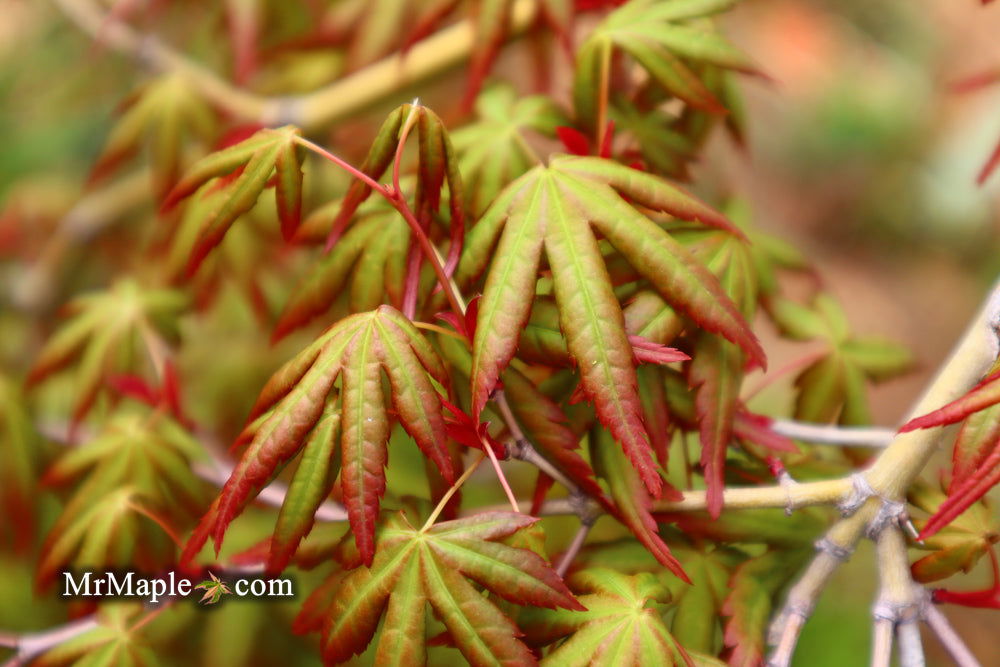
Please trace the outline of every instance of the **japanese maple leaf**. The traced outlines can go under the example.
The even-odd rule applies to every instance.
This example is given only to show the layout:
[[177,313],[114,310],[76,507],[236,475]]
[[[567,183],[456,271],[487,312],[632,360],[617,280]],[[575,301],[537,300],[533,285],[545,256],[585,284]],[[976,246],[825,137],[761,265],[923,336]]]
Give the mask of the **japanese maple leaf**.
[[1000,360],[998,360],[982,380],[964,395],[933,411],[910,420],[898,430],[902,433],[923,428],[930,428],[952,424],[964,420],[970,416],[1000,403]]
[[693,662],[679,643],[674,640],[662,618],[663,604],[669,602],[670,594],[654,575],[644,572],[630,576],[610,569],[592,568],[575,573],[569,580],[585,610],[561,610],[527,609],[522,615],[522,625],[531,644],[547,645],[562,639],[543,659],[542,664],[557,667],[635,665],[687,665],[693,667]]
[[615,49],[625,53],[648,73],[651,81],[668,93],[695,107],[716,113],[726,110],[691,64],[708,65],[741,71],[755,71],[751,61],[722,37],[705,18],[729,9],[735,4],[735,0],[725,0],[709,2],[678,2],[674,0],[634,0],[611,12],[588,36],[577,52],[577,64],[573,84],[574,106],[581,124],[589,130],[595,129],[600,106],[605,103],[605,82]]
[[291,483],[276,524],[268,570],[280,570],[292,556],[299,541],[312,527],[314,513],[330,492],[338,471],[351,527],[364,563],[370,564],[374,555],[374,526],[384,492],[390,420],[383,390],[383,372],[388,379],[393,411],[402,426],[450,484],[454,479],[453,463],[446,445],[447,435],[440,395],[434,385],[448,386],[448,373],[434,350],[407,318],[387,305],[374,311],[353,315],[338,322],[275,373],[263,389],[236,444],[246,449],[215,503],[204,516],[182,555],[182,562],[190,562],[211,534],[218,548],[229,524],[300,450],[303,458]]
[[187,308],[188,300],[179,290],[147,289],[130,279],[118,282],[106,291],[81,295],[63,309],[71,318],[46,342],[26,380],[29,387],[76,362],[76,395],[73,417],[78,421],[90,410],[109,377],[124,368],[134,366],[142,356],[129,353],[135,341],[143,341],[151,357],[155,354],[153,337],[158,336],[168,340],[177,340],[180,314]]
[[452,140],[459,158],[459,167],[466,184],[466,200],[472,212],[477,215],[483,212],[505,185],[529,170],[537,162],[528,139],[533,132],[551,137],[567,120],[557,106],[545,96],[520,96],[510,84],[497,84],[487,88],[476,98],[475,109],[477,120],[452,132]]
[[4,374],[0,374],[0,458],[5,462],[0,468],[0,509],[6,517],[0,536],[6,542],[8,526],[12,534],[16,554],[33,547],[33,538],[38,528],[35,517],[37,500],[41,495],[38,491],[38,472],[43,460],[44,452],[25,399],[18,384]]
[[53,646],[49,644],[45,652],[31,659],[30,664],[39,667],[56,667],[70,665],[102,664],[107,665],[155,665],[161,661],[151,640],[150,633],[142,632],[150,618],[143,605],[136,602],[122,602],[116,601],[99,605],[91,623],[79,626],[79,631]]
[[192,463],[204,457],[204,449],[184,428],[163,414],[152,420],[148,411],[133,410],[129,405],[110,416],[92,438],[75,447],[66,449],[44,474],[42,481],[45,485],[65,487],[77,482],[77,489],[65,504],[42,546],[37,569],[37,582],[43,588],[51,583],[61,569],[71,566],[77,568],[137,567],[146,571],[154,571],[172,562],[175,557],[174,543],[164,537],[176,538],[176,526],[189,525],[204,509],[207,491],[192,470]]
[[210,579],[203,581],[194,587],[196,589],[203,589],[206,591],[198,602],[210,605],[219,602],[222,596],[232,594],[231,589],[213,573],[209,572]]
[[188,276],[193,275],[209,252],[220,243],[235,221],[254,206],[263,190],[273,181],[276,192],[276,203],[282,234],[286,240],[292,239],[300,223],[302,203],[302,176],[300,149],[296,139],[301,135],[297,128],[287,126],[277,129],[262,129],[243,141],[207,156],[192,165],[167,195],[160,210],[168,212],[201,188],[203,196],[216,186],[226,194],[206,210],[187,267]]
[[1000,565],[994,549],[990,548],[989,553],[993,577],[993,584],[989,588],[969,591],[955,591],[944,589],[936,589],[932,591],[932,600],[936,603],[949,603],[967,607],[1000,609]]
[[543,248],[549,262],[560,323],[569,351],[580,369],[582,393],[594,403],[598,417],[619,441],[651,493],[658,496],[663,484],[654,469],[649,443],[642,422],[632,346],[594,232],[600,233],[670,304],[708,332],[719,333],[745,350],[752,363],[764,364],[764,352],[742,315],[711,273],[665,231],[635,206],[666,212],[679,217],[720,227],[740,235],[722,215],[661,179],[600,158],[561,156],[552,159],[548,167],[538,166],[508,186],[472,229],[455,278],[460,282],[480,274],[490,264],[477,319],[471,376],[473,417],[479,417],[501,373],[515,353],[520,333],[529,318]]
[[964,509],[944,522],[940,521],[943,515],[954,501],[954,497],[947,497],[939,490],[920,483],[909,492],[908,499],[911,504],[929,514],[929,518],[915,520],[917,527],[921,529],[922,542],[917,545],[930,553],[914,562],[911,569],[916,580],[923,583],[939,580],[961,572],[969,572],[984,554],[992,554],[993,545],[1000,540],[1000,526],[991,505],[984,500],[968,504]]
[[[628,463],[624,453],[611,442],[609,432],[596,426],[589,435],[590,452],[595,470],[607,483],[617,511],[615,516],[627,527],[658,561],[683,581],[690,583],[690,579],[659,534],[659,528],[651,512],[652,500],[648,491],[639,478],[638,474]],[[680,497],[677,491],[668,486],[675,500]]]
[[[411,243],[411,232],[405,221],[380,197],[377,201],[368,202],[354,215],[350,226],[329,251],[320,257],[288,297],[272,333],[272,341],[277,341],[328,310],[344,294],[349,312],[354,313],[375,309],[382,303],[402,303],[408,251]],[[340,200],[319,208],[303,222],[300,232],[310,233],[314,219],[323,223],[322,234],[324,239],[329,232],[330,222],[342,204]]]
[[214,135],[216,121],[214,111],[198,94],[182,74],[165,74],[151,81],[130,96],[118,121],[111,130],[101,153],[92,169],[92,180],[103,178],[136,152],[145,143],[149,144],[151,166],[155,190],[162,197],[177,181],[181,169],[185,135],[192,134],[205,143]]
[[965,420],[953,446],[952,474],[948,490],[948,497],[924,526],[922,536],[930,536],[964,512],[1000,482],[1000,381],[1000,361],[997,361],[984,379],[963,396],[930,413],[916,418],[901,427],[900,432],[942,426]]
[[785,336],[795,340],[824,342],[826,351],[795,378],[797,392],[794,415],[798,420],[821,423],[834,420],[843,425],[871,424],[866,385],[869,381],[878,382],[897,376],[910,369],[913,362],[911,354],[902,346],[877,337],[854,336],[842,307],[829,294],[819,293],[808,307],[780,297],[771,298],[766,302],[768,314]]
[[[402,513],[385,513],[378,530],[375,557],[370,566],[357,566],[345,573],[335,574],[322,629],[322,651],[325,662],[341,663],[363,652],[375,634],[381,618],[385,617],[375,655],[376,664],[424,665],[426,660],[425,608],[428,602],[444,626],[447,637],[471,664],[536,664],[532,653],[518,638],[522,632],[480,590],[480,586],[510,603],[549,608],[584,609],[540,555],[526,549],[512,547],[499,541],[534,524],[537,519],[520,514],[492,512],[415,529]],[[318,604],[322,594],[308,604]]]
[[727,647],[728,664],[737,667],[754,667],[763,664],[766,647],[766,631],[778,593],[811,556],[812,549],[807,548],[796,551],[771,551],[745,562],[737,568],[729,584],[730,592],[723,605],[722,612],[727,618],[724,633],[724,642]]

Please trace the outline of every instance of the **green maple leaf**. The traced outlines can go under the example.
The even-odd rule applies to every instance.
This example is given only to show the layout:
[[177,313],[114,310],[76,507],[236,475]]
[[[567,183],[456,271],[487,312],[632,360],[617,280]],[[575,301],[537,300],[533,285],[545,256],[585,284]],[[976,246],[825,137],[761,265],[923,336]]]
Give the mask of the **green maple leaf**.
[[772,551],[748,560],[736,569],[729,584],[730,591],[721,611],[727,618],[724,633],[724,642],[728,649],[728,664],[740,667],[752,667],[762,664],[766,647],[766,633],[768,623],[771,618],[775,601],[780,591],[812,556],[814,550],[807,548],[796,551]]
[[611,435],[604,429],[596,427],[590,432],[589,441],[591,458],[597,475],[606,481],[617,511],[617,518],[630,529],[636,537],[658,561],[686,583],[690,581],[679,562],[659,535],[659,529],[651,513],[652,497],[636,471],[630,465],[623,452],[611,442]]
[[[325,310],[345,292],[343,288],[350,281],[349,310],[354,312],[375,308],[386,299],[402,308],[408,261],[415,251],[408,226],[384,200],[368,206],[356,215],[372,194],[372,188],[362,180],[354,179],[343,197],[327,204],[310,216],[297,240],[313,241],[325,227],[328,252],[294,292],[278,322],[274,337],[280,338]],[[413,177],[400,180],[401,191],[413,190],[412,211],[433,242],[446,232],[450,245],[444,262],[446,271],[451,272],[457,263],[465,232],[464,190],[455,151],[443,121],[427,107],[405,104],[392,111],[382,125],[359,170],[374,180],[382,178],[394,162],[403,128],[410,122],[417,139],[418,156]],[[426,296],[430,293],[431,283],[423,279],[418,286],[418,292]],[[445,190],[448,204],[446,217],[441,211]]]
[[560,578],[537,553],[499,542],[534,524],[538,520],[521,514],[490,512],[415,530],[402,513],[386,513],[378,530],[376,557],[369,567],[352,563],[353,569],[336,573],[303,613],[316,614],[316,607],[324,607],[322,648],[325,661],[336,664],[364,651],[376,632],[381,616],[385,616],[375,656],[376,665],[425,665],[426,659],[425,607],[428,603],[445,626],[447,634],[471,665],[534,664],[534,657],[519,639],[519,628],[471,583],[469,579],[510,603],[551,608],[582,609]]
[[132,279],[125,279],[114,284],[110,289],[77,297],[64,308],[72,318],[45,343],[26,381],[29,387],[77,361],[74,413],[74,419],[81,419],[92,406],[109,374],[132,368],[142,356],[134,353],[134,341],[148,341],[149,334],[155,333],[171,342],[178,339],[178,319],[187,306],[187,298],[178,291],[159,289],[145,289]]
[[[718,517],[722,508],[726,454],[733,437],[734,419],[740,405],[739,394],[744,378],[745,357],[741,348],[727,341],[699,332],[696,337],[688,375],[689,384],[695,391],[695,405],[701,449],[701,462],[708,491],[708,510],[713,517]],[[756,310],[758,295],[754,247],[742,242],[732,235],[713,230],[704,231],[676,232],[676,237],[718,278],[720,283],[747,321],[752,321]],[[745,207],[735,203],[727,207],[726,214],[742,228],[746,228],[749,216]]]
[[[989,552],[1000,539],[1000,529],[995,512],[987,501],[971,504],[948,524],[918,544],[919,548],[932,552],[911,564],[914,579],[923,583],[940,580],[961,572],[969,572],[984,554]],[[915,486],[908,494],[908,502],[934,518],[940,513],[940,508],[948,499],[940,490],[922,483]],[[919,519],[914,521],[918,528],[926,530],[928,519]]]
[[627,575],[606,568],[592,568],[575,573],[570,579],[571,588],[577,592],[585,611],[529,609],[523,612],[521,619],[529,642],[536,644],[549,644],[566,638],[547,654],[541,663],[556,666],[642,665],[653,664],[668,665],[693,664],[690,658],[670,633],[662,617],[663,605],[670,601],[669,591],[650,573]]
[[146,615],[140,603],[103,603],[97,610],[94,627],[59,643],[31,661],[32,665],[40,667],[63,667],[70,665],[77,667],[95,667],[109,665],[124,667],[147,667],[161,664],[157,653],[151,645],[150,638],[146,636],[149,626],[145,621]]
[[663,582],[671,592],[676,609],[670,623],[670,630],[675,639],[687,649],[715,655],[720,651],[717,638],[721,626],[719,617],[722,606],[730,590],[729,581],[733,571],[746,558],[743,553],[728,547],[688,546],[682,542],[676,549],[676,553],[691,578],[692,584],[688,586],[676,579]]
[[213,573],[209,571],[210,579],[201,582],[193,588],[198,589],[203,589],[206,591],[198,602],[209,605],[218,603],[222,596],[232,594],[231,589]]
[[609,116],[614,120],[616,135],[620,132],[625,133],[631,138],[644,161],[656,172],[676,179],[687,180],[687,164],[697,156],[698,144],[692,137],[687,136],[677,124],[674,116],[660,109],[642,110],[635,105],[625,100],[617,100],[609,107]]
[[718,113],[725,109],[697,71],[697,66],[706,65],[751,72],[754,67],[747,57],[721,37],[706,18],[735,6],[735,0],[633,0],[609,14],[590,34],[578,51],[573,87],[574,106],[580,120],[586,127],[594,129],[602,96],[602,78],[606,76],[615,48],[626,53],[647,72],[652,79],[667,92],[695,107]]
[[794,415],[799,420],[820,423],[834,421],[847,425],[871,424],[866,384],[884,380],[900,375],[912,366],[912,355],[900,345],[875,337],[859,337],[852,334],[843,309],[828,295],[820,293],[813,300],[811,309],[777,296],[767,301],[768,313],[785,336],[797,340],[819,340],[826,343],[828,351],[798,375],[795,381],[798,390]]
[[224,191],[225,197],[212,197],[212,206],[206,207],[187,267],[188,275],[193,274],[210,251],[220,243],[234,222],[255,205],[262,192],[274,176],[277,212],[284,239],[291,239],[300,223],[302,202],[302,175],[300,149],[296,140],[300,133],[297,128],[286,126],[278,129],[263,129],[241,142],[205,157],[193,164],[165,198],[162,208],[164,212],[170,211],[181,201],[191,196],[210,197],[216,187]]
[[[463,183],[452,141],[442,120],[433,111],[421,105],[403,104],[392,111],[381,126],[360,170],[374,180],[380,179],[394,162],[401,132],[408,120],[415,114],[415,130],[418,141],[418,157],[413,211],[422,219],[437,213],[440,208],[444,186],[448,188],[449,216],[448,226],[450,230],[452,248],[449,252],[447,265],[451,266],[456,261],[464,232]],[[336,241],[361,204],[371,195],[372,188],[361,180],[353,180],[341,202],[330,229],[330,241]]]
[[178,74],[165,74],[153,80],[134,93],[126,103],[124,113],[112,129],[92,170],[93,178],[99,178],[111,171],[139,149],[145,139],[148,143],[155,190],[161,197],[175,184],[181,170],[185,134],[192,134],[206,142],[213,138],[216,120],[212,109],[189,84],[187,78]]
[[459,167],[465,180],[467,205],[474,215],[479,215],[506,185],[527,171],[538,162],[529,142],[529,131],[553,137],[556,127],[569,123],[552,101],[543,96],[518,96],[511,85],[499,84],[485,89],[476,99],[475,109],[478,120],[453,132],[452,139],[459,158]]
[[114,414],[92,440],[65,451],[45,473],[43,480],[48,485],[59,486],[80,483],[49,532],[41,550],[36,578],[43,587],[51,582],[61,568],[71,565],[78,568],[133,567],[153,571],[174,559],[174,544],[166,531],[190,524],[202,511],[207,496],[204,486],[191,469],[191,463],[204,457],[202,448],[180,425],[164,416],[128,410]]
[[263,389],[237,443],[246,449],[223,489],[187,545],[181,562],[193,559],[211,534],[218,548],[228,525],[284,466],[301,451],[302,460],[291,483],[274,533],[268,569],[279,571],[293,554],[299,541],[311,528],[315,511],[329,493],[339,470],[343,495],[353,533],[364,561],[370,564],[374,555],[375,523],[384,491],[390,421],[384,397],[382,374],[387,375],[395,417],[450,484],[454,479],[454,466],[446,444],[447,438],[438,386],[448,386],[448,373],[432,347],[406,318],[387,305],[374,311],[353,315],[337,323],[275,373]]
[[[407,224],[389,204],[379,198],[359,208],[350,227],[328,253],[324,254],[295,288],[285,304],[274,330],[273,339],[279,339],[313,318],[325,312],[341,298],[346,298],[347,310],[354,313],[370,310],[385,302],[400,304],[403,298],[402,287],[405,281],[407,258],[411,242],[411,233]],[[313,239],[326,238],[331,220],[343,204],[342,200],[332,202],[319,208],[305,220],[300,230]],[[319,229],[321,237],[314,232]]]
[[733,230],[726,218],[684,192],[658,178],[603,159],[558,156],[547,167],[537,166],[507,187],[470,232],[456,276],[460,284],[480,274],[490,262],[477,320],[471,376],[473,414],[479,416],[501,373],[515,353],[521,331],[528,320],[543,249],[548,259],[561,329],[566,338],[568,350],[580,369],[582,391],[595,405],[598,417],[619,441],[651,493],[658,494],[663,484],[654,469],[642,420],[631,344],[592,225],[668,303],[708,331],[720,334],[741,346],[755,363],[763,364],[764,354],[749,326],[711,273],[637,206]]

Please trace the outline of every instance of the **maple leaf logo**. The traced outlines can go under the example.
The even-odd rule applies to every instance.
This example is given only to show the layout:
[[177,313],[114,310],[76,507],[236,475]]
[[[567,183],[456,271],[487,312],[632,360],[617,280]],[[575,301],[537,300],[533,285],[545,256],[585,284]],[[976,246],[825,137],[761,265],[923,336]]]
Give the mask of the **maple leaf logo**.
[[233,594],[231,589],[217,577],[213,573],[209,572],[210,580],[206,580],[198,584],[194,589],[205,589],[205,593],[199,601],[201,603],[210,605],[219,602],[223,595]]

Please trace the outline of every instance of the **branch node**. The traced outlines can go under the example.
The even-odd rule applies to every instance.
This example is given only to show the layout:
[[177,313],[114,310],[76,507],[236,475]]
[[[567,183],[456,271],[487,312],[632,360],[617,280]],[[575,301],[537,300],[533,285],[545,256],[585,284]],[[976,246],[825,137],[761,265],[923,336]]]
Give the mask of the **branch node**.
[[304,115],[304,105],[301,97],[293,96],[281,96],[273,99],[262,113],[262,120],[265,125],[279,127],[287,125],[301,126]]
[[585,526],[590,527],[595,523],[601,512],[600,508],[584,493],[578,491],[570,494],[568,501],[573,513],[577,515],[581,523]]
[[846,562],[853,553],[853,549],[839,545],[825,537],[815,542],[816,550],[826,554],[840,562]]
[[902,526],[906,516],[905,503],[898,501],[891,501],[883,498],[880,506],[875,516],[868,524],[865,529],[865,536],[874,541],[886,528],[894,523]]
[[870,498],[877,495],[875,491],[872,487],[863,473],[856,473],[851,476],[852,490],[848,496],[840,503],[837,506],[842,516],[846,518],[852,515]]
[[140,68],[154,72],[162,71],[163,68],[159,58],[162,48],[160,41],[156,35],[149,33],[139,34],[135,54],[135,58]]

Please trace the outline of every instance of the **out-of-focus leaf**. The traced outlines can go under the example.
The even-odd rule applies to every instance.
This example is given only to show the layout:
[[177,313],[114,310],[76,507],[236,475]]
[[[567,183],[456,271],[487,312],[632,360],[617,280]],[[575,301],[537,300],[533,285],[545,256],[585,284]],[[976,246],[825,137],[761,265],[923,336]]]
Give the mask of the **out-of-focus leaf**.
[[162,209],[166,213],[200,189],[199,197],[209,196],[216,187],[227,193],[204,216],[187,267],[188,275],[193,274],[207,255],[220,243],[234,222],[253,207],[264,189],[274,176],[277,210],[283,237],[289,241],[300,224],[302,191],[301,149],[295,139],[301,134],[297,128],[287,126],[277,129],[263,129],[241,142],[206,156],[191,166],[165,198]]
[[128,410],[115,414],[92,440],[68,450],[45,472],[43,483],[61,486],[81,481],[47,536],[42,549],[36,577],[41,587],[49,585],[59,569],[71,566],[78,569],[127,568],[133,567],[152,572],[174,561],[176,535],[189,526],[202,510],[207,499],[205,487],[191,469],[191,464],[204,456],[201,447],[181,426],[164,416]]
[[214,135],[216,122],[214,112],[183,75],[176,74],[164,74],[148,83],[131,95],[121,117],[112,129],[101,152],[92,169],[92,180],[106,177],[145,143],[149,146],[154,189],[159,197],[164,196],[176,183],[181,171],[185,144],[185,135],[193,135],[203,143],[210,141]]
[[779,296],[769,298],[766,302],[768,313],[784,335],[795,340],[816,340],[824,342],[829,350],[815,360],[796,377],[795,384],[798,390],[794,416],[799,420],[820,423],[832,421],[847,425],[863,425],[871,422],[866,383],[883,381],[902,374],[912,367],[912,356],[902,347],[879,338],[852,336],[844,311],[829,295],[819,293],[808,308]]
[[143,341],[145,347],[150,347],[149,336],[158,335],[171,342],[178,339],[178,319],[187,306],[187,298],[178,291],[159,289],[145,289],[130,278],[115,283],[108,291],[86,294],[73,300],[64,309],[71,319],[48,340],[36,360],[27,380],[28,387],[77,362],[74,419],[80,419],[89,411],[110,374],[136,370],[135,341]]
[[780,590],[812,555],[812,549],[807,548],[796,552],[783,551],[772,551],[751,559],[737,568],[730,582],[731,592],[726,600],[722,611],[727,618],[724,634],[724,642],[728,649],[728,664],[743,667],[755,667],[762,664],[766,647],[765,636],[775,600]]
[[521,618],[528,642],[544,646],[562,640],[543,659],[542,664],[557,666],[638,665],[658,664],[667,665],[693,664],[681,645],[671,635],[662,618],[662,605],[671,599],[666,589],[652,574],[625,575],[611,569],[593,568],[576,572],[570,579],[571,588],[578,593],[585,610],[546,610],[533,608],[524,611]]
[[[409,228],[404,220],[383,201],[374,206],[368,206],[327,254],[323,256],[294,290],[285,305],[272,334],[272,340],[278,340],[305,323],[328,310],[342,292],[347,292],[350,312],[362,312],[376,308],[387,299],[398,306],[402,303],[402,286],[406,269],[406,259],[411,237]],[[302,227],[309,225],[308,219]]]
[[[557,575],[538,554],[500,542],[538,520],[521,514],[491,512],[415,530],[402,513],[386,513],[378,529],[376,555],[370,567],[358,566],[346,573],[336,573],[327,595],[312,601],[310,615],[325,607],[322,646],[325,661],[336,664],[362,652],[374,636],[380,617],[385,617],[374,661],[379,664],[425,665],[426,659],[425,607],[429,603],[444,626],[448,637],[471,664],[535,664],[535,660],[526,646],[518,640],[518,627],[472,585],[469,579],[510,603],[548,608],[583,609]],[[303,621],[304,627],[315,627],[315,622]]]
[[537,164],[537,159],[530,145],[530,132],[552,137],[557,127],[566,123],[564,116],[547,97],[539,96],[519,97],[510,85],[498,84],[485,89],[476,99],[475,110],[479,120],[454,131],[452,140],[459,158],[458,164],[466,183],[466,201],[473,214],[480,215],[505,186]]
[[30,663],[40,667],[96,667],[100,665],[114,665],[120,667],[153,667],[161,663],[144,632],[146,613],[140,603],[115,603],[102,604],[97,613],[95,627],[57,644]]
[[910,503],[931,515],[929,519],[914,520],[923,538],[923,544],[917,544],[922,548],[933,552],[912,564],[914,578],[921,582],[928,582],[943,579],[960,571],[967,572],[1000,540],[1000,526],[990,504],[985,500],[968,503],[955,517],[944,523],[936,521],[946,510],[953,497],[946,498],[940,491],[924,485],[918,485],[911,490],[908,497]]
[[717,635],[721,629],[720,612],[729,591],[729,582],[732,572],[745,558],[739,551],[727,548],[691,548],[680,546],[675,552],[693,581],[690,587],[677,581],[663,582],[670,588],[676,608],[669,628],[676,639],[687,649],[712,654],[719,653]]
[[233,74],[235,82],[244,86],[256,71],[258,63],[258,41],[265,16],[264,12],[265,4],[263,0],[226,0],[225,5],[227,24],[233,57]]
[[704,18],[728,9],[736,3],[732,0],[693,3],[670,0],[635,0],[610,13],[590,34],[579,50],[573,88],[574,105],[579,120],[584,127],[594,130],[601,93],[600,79],[607,75],[615,48],[627,54],[644,69],[662,89],[695,107],[717,113],[724,111],[724,107],[698,74],[697,67],[704,64],[743,71],[753,71],[754,67],[747,57],[721,37]]
[[787,516],[782,509],[729,510],[716,519],[703,512],[656,514],[657,521],[675,523],[684,534],[715,542],[727,543],[760,544],[783,548],[797,548],[807,546],[812,543],[827,524],[827,519],[822,511],[804,509]]
[[38,470],[41,460],[41,439],[35,429],[20,389],[11,379],[0,374],[0,459],[3,463],[0,467],[0,506],[2,513],[0,520],[0,536],[6,541],[8,533],[16,552],[21,552],[29,546],[37,528],[35,510]]
[[382,373],[388,378],[394,416],[450,484],[454,479],[440,397],[434,382],[446,387],[449,377],[435,351],[406,318],[387,305],[374,311],[350,316],[337,323],[275,373],[263,389],[236,444],[246,449],[216,502],[205,515],[185,549],[181,562],[190,562],[211,535],[218,548],[229,524],[298,452],[305,450],[292,486],[302,491],[289,496],[274,537],[269,569],[281,569],[294,552],[296,544],[311,526],[313,513],[331,489],[335,467],[330,467],[339,428],[341,486],[352,530],[364,562],[370,564],[374,555],[375,522],[384,490],[390,419],[384,400]]

